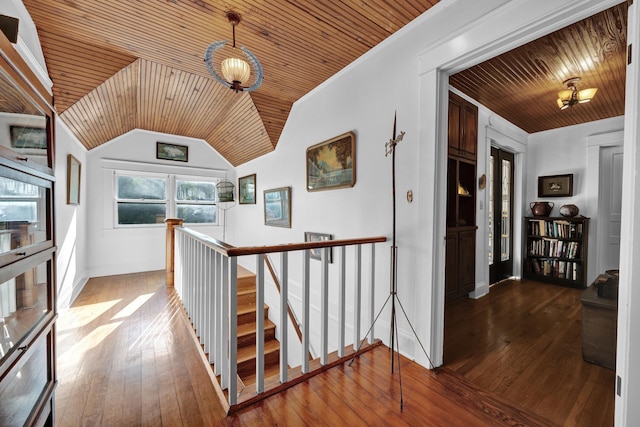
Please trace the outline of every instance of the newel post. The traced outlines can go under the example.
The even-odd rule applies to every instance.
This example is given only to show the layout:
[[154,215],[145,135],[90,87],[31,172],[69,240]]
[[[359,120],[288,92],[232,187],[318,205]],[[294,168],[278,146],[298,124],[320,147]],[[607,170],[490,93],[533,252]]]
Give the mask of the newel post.
[[183,219],[166,219],[165,222],[167,226],[166,231],[166,287],[174,287],[174,263],[175,241],[175,232],[174,227],[183,225]]

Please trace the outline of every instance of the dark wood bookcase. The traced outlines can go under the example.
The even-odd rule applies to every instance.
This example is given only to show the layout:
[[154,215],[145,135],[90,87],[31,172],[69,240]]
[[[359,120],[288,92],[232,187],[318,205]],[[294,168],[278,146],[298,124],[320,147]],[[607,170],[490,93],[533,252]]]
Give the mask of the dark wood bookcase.
[[524,228],[525,233],[523,257],[524,261],[523,278],[583,289],[587,287],[587,275],[589,218],[585,217],[568,218],[564,217],[524,217]]

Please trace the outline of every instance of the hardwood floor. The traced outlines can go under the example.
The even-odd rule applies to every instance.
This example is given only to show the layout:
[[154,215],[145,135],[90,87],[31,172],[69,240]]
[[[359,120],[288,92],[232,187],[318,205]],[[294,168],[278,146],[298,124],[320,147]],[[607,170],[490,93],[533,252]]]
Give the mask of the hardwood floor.
[[[384,345],[360,356],[352,366],[342,365],[227,417],[222,409],[210,380],[209,371],[193,341],[193,334],[173,290],[164,288],[164,271],[91,279],[72,307],[59,317],[57,354],[59,386],[56,391],[56,426],[127,426],[150,425],[155,426],[354,425],[395,425],[464,426],[504,425],[543,426],[554,425],[558,418],[553,412],[556,404],[540,396],[534,388],[514,387],[534,401],[536,395],[541,407],[551,407],[549,420],[535,411],[525,412],[496,393],[477,387],[475,381],[497,382],[499,392],[509,388],[507,383],[519,384],[518,375],[527,370],[511,370],[505,365],[503,375],[507,379],[489,380],[488,372],[476,372],[459,345],[453,347],[451,367],[430,371],[402,357],[400,364],[404,406],[401,412],[398,365],[394,374],[390,374],[390,352]],[[573,382],[561,400],[579,399],[585,405],[594,403],[590,396],[598,386]],[[505,339],[516,340],[505,335],[501,345],[492,346],[487,333],[474,333],[474,343],[482,343],[498,352],[493,356],[487,354],[480,357],[504,360]],[[545,374],[530,383],[550,382],[546,367],[536,363]],[[550,313],[541,299],[535,311]],[[521,361],[522,366],[534,363],[535,356]],[[579,387],[583,391],[576,397],[571,392]],[[565,416],[581,420],[580,413]],[[594,384],[599,381],[599,376],[589,376]],[[538,334],[547,335],[541,326]],[[462,371],[465,378],[453,369]],[[566,368],[572,372],[583,370]]]
[[225,416],[205,368],[200,362],[198,350],[195,346],[175,293],[164,286],[165,272],[156,272],[97,278],[90,280],[71,308],[60,316],[57,325],[58,342],[57,359],[59,384],[56,393],[56,426],[139,426],[219,425]]
[[574,426],[613,426],[615,372],[611,370],[583,361],[581,351],[581,290],[528,281],[505,281],[493,287],[488,295],[478,300],[464,299],[449,305],[445,308],[445,367],[463,376],[478,387],[494,392],[524,409],[548,419],[557,425]]

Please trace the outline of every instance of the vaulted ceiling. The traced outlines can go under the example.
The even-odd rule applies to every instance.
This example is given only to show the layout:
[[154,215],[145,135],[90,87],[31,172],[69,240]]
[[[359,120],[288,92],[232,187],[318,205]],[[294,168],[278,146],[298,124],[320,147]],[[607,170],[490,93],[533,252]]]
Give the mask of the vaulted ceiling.
[[[365,2],[273,0],[267,1],[165,0],[108,1],[98,0],[23,0],[36,25],[53,86],[54,100],[58,114],[87,149],[92,149],[134,128],[165,132],[204,139],[235,166],[274,150],[293,103],[314,88],[435,4],[438,0],[372,0]],[[202,58],[210,42],[231,39],[231,27],[225,15],[230,9],[241,14],[242,20],[236,31],[238,44],[247,46],[261,61],[265,75],[263,85],[255,92],[237,94],[215,82],[208,74]]]
[[[53,86],[55,106],[60,117],[87,149],[92,149],[135,128],[204,139],[235,166],[272,151],[277,143],[293,103],[314,88],[435,4],[438,0],[370,0],[366,2],[272,0],[268,1],[163,0],[109,1],[95,0],[23,0],[36,25]],[[528,132],[533,132],[624,114],[624,81],[626,42],[626,2],[602,13],[452,76],[450,84]],[[238,44],[247,46],[261,60],[265,77],[262,86],[254,93],[235,93],[219,84],[208,75],[203,59],[204,51],[211,42],[231,38],[231,28],[224,14],[230,10],[240,13],[243,19],[236,31]],[[599,90],[593,101],[559,112],[555,99],[563,80],[574,76],[583,78],[578,88],[596,86]]]

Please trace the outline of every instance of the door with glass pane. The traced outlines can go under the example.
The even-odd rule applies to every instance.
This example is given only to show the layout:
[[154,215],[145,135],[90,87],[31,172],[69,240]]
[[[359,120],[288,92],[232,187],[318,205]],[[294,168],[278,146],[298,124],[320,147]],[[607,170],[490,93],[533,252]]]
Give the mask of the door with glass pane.
[[489,229],[488,243],[489,247],[490,283],[492,284],[513,275],[513,206],[514,154],[492,146],[489,167]]

